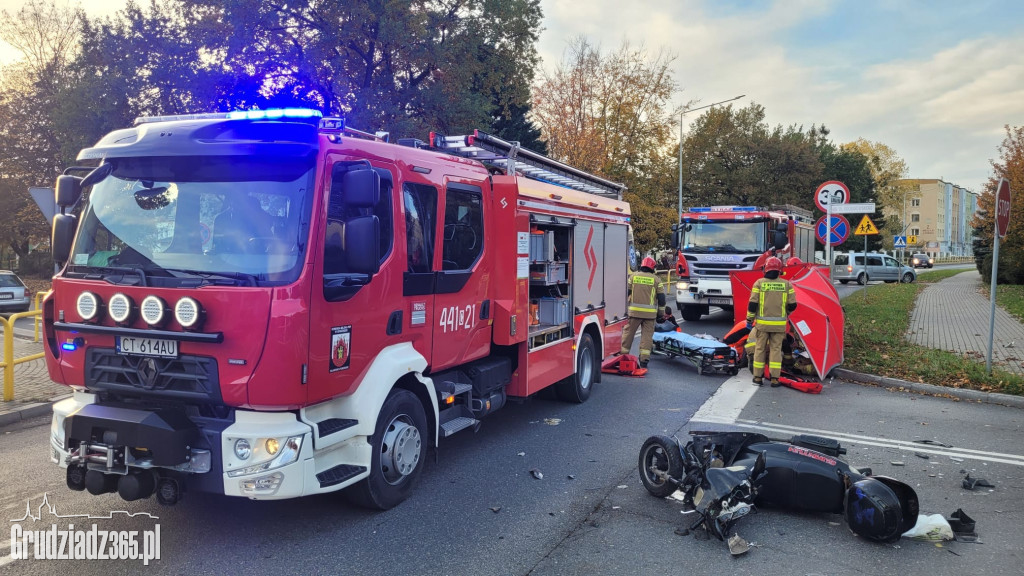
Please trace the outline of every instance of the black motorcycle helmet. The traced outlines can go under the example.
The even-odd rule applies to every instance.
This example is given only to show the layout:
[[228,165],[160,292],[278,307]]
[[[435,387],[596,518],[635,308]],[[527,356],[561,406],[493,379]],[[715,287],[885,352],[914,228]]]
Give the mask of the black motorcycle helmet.
[[919,509],[916,493],[909,486],[893,479],[882,477],[868,477],[855,482],[847,491],[845,501],[845,516],[850,529],[860,536],[869,540],[879,542],[892,542],[898,540],[902,534],[915,525]]

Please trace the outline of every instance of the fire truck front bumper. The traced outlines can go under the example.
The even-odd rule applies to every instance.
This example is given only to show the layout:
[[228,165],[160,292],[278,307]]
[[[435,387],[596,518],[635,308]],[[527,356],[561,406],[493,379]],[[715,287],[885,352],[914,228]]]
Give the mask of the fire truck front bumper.
[[73,396],[54,405],[51,426],[50,449],[51,461],[66,469],[68,487],[96,494],[118,492],[126,501],[147,498],[155,493],[161,504],[173,504],[187,491],[208,492],[258,499],[286,499],[324,491],[317,481],[314,463],[311,426],[300,421],[294,412],[260,412],[235,410],[233,419],[205,418],[170,409],[147,410],[101,404],[95,394],[76,392]]
[[687,281],[676,282],[676,302],[681,307],[690,305],[732,307],[733,303],[731,284],[728,278],[717,278],[701,277]]

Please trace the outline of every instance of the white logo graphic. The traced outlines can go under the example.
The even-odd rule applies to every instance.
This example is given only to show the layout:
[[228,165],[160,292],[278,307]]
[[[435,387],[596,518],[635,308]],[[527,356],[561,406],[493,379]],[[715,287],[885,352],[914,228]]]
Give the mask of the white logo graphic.
[[[33,515],[31,500],[27,501],[24,516],[11,520],[10,553],[8,557],[0,559],[0,566],[13,561],[31,559],[44,560],[142,560],[144,565],[160,558],[160,524],[156,522],[151,530],[100,530],[95,523],[76,528],[73,523],[63,521],[70,519],[95,520],[132,519],[140,517],[156,521],[160,518],[145,512],[132,513],[125,511],[112,511],[106,515],[74,514],[58,514],[55,505],[49,502],[48,493],[44,495]],[[44,514],[61,521],[64,526],[59,527],[56,521],[46,528],[34,529],[35,522],[45,522]],[[21,523],[30,523],[25,528]]]
[[506,206],[508,205],[506,199],[503,197],[500,202],[503,209],[508,207]]

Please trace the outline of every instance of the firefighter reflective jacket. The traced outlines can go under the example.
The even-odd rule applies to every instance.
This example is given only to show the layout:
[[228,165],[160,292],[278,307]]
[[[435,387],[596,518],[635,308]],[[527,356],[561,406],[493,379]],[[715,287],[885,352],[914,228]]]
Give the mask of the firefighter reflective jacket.
[[656,319],[659,307],[658,302],[664,302],[665,291],[660,279],[655,274],[641,271],[630,275],[628,281],[628,288],[630,292],[628,311],[628,316],[643,319]]
[[[781,278],[775,279],[761,278],[756,281],[752,288],[748,310],[756,316],[756,328],[762,332],[786,332],[788,310],[794,308],[796,303],[795,291],[789,281]],[[748,312],[748,318],[752,315]]]

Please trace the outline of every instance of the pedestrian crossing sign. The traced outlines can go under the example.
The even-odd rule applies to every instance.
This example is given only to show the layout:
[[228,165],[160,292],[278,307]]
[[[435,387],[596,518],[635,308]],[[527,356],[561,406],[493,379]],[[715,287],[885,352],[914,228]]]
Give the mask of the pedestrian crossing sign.
[[907,238],[904,236],[894,236],[894,248],[905,248],[907,245]]
[[855,235],[876,235],[880,233],[870,218],[865,214],[855,230]]

